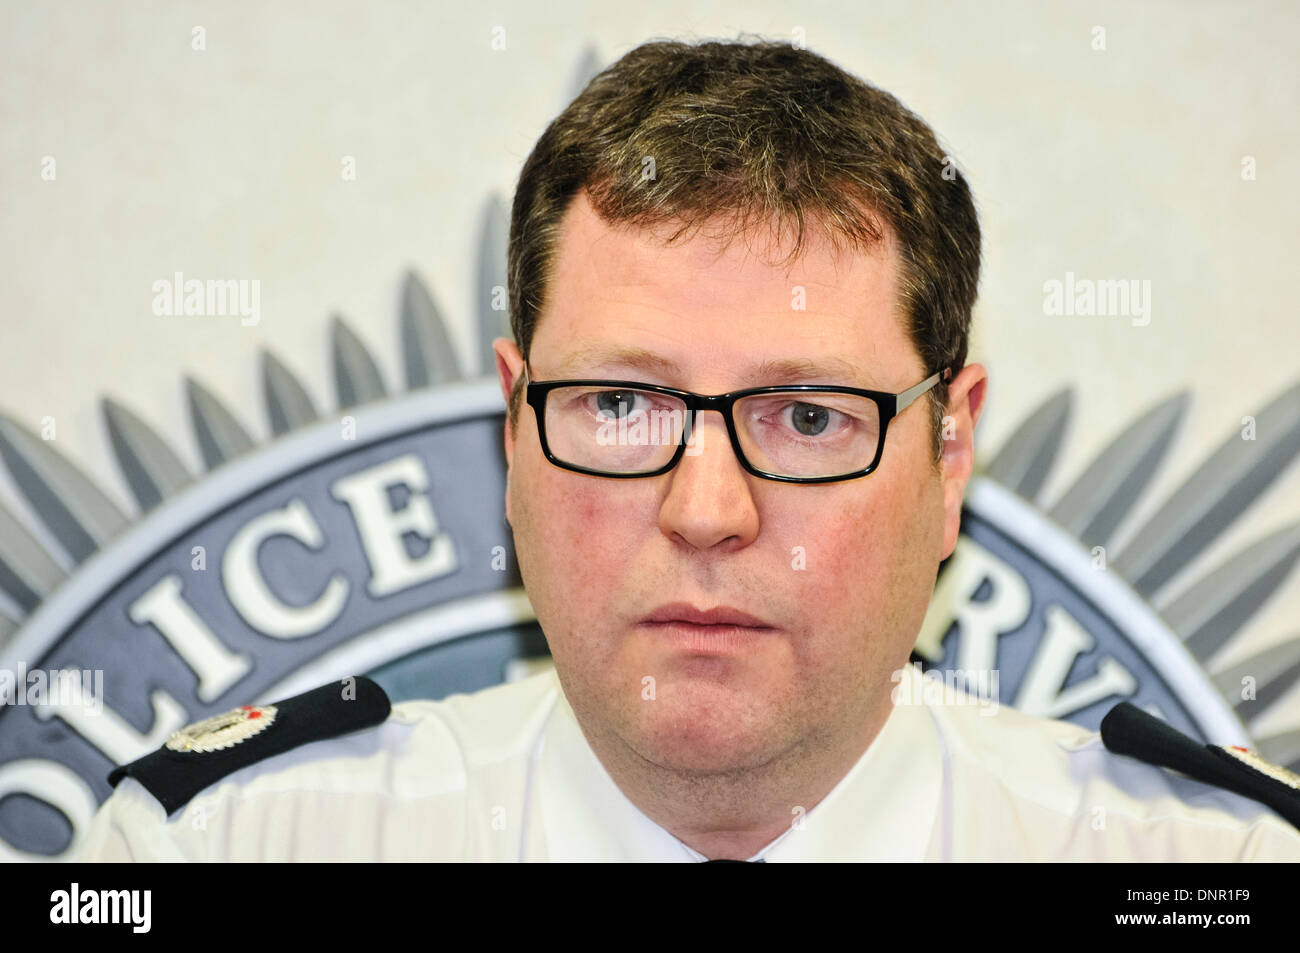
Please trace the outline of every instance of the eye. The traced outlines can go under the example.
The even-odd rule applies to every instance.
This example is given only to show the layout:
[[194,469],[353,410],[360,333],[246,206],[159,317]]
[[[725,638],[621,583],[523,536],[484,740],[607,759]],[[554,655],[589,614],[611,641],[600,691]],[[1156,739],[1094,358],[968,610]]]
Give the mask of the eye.
[[800,402],[793,402],[789,407],[791,423],[794,429],[802,436],[818,436],[825,431],[830,422],[832,411],[828,408],[815,404]]
[[597,416],[609,418],[620,418],[630,416],[638,393],[630,390],[610,390],[598,392],[593,395],[597,412]]

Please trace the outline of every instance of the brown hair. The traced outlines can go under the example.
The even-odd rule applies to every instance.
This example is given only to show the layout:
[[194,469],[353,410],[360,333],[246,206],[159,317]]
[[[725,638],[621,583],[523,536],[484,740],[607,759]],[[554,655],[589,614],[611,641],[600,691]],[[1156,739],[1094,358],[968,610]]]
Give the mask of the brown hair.
[[[792,220],[798,224],[790,261],[801,254],[806,217],[824,225],[834,245],[865,249],[883,238],[877,215],[897,235],[901,262],[900,293],[908,333],[929,375],[948,366],[955,374],[964,365],[980,263],[980,230],[970,189],[927,124],[888,93],[851,76],[821,56],[781,41],[681,43],[657,40],[640,45],[598,74],[542,134],[522,167],[513,202],[507,255],[511,326],[525,360],[546,297],[561,220],[575,194],[584,188],[603,220],[649,228],[669,221],[683,225],[667,241],[707,222],[731,218],[741,226],[732,234],[745,234],[755,221],[783,227]],[[940,455],[947,386],[941,383],[930,392],[936,462]],[[510,424],[516,424],[523,391],[517,385],[510,401]],[[654,159],[655,177],[642,176],[646,156]]]

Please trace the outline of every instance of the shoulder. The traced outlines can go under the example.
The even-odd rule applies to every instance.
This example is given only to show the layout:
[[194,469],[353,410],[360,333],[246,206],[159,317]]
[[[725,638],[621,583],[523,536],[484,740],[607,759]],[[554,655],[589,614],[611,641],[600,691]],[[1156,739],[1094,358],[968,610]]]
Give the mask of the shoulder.
[[[83,848],[85,859],[139,859],[141,852],[153,859],[216,858],[216,843],[232,848],[223,858],[267,859],[321,856],[382,857],[417,848],[399,830],[422,808],[430,819],[441,818],[445,848],[454,851],[454,827],[467,812],[466,797],[484,777],[509,777],[511,767],[524,762],[554,703],[558,685],[550,672],[517,682],[434,701],[407,701],[391,705],[379,686],[364,678],[334,682],[270,706],[246,706],[182,729],[155,752],[114,770],[109,779],[116,789],[97,814]],[[352,707],[337,697],[348,681],[356,684],[358,705]],[[248,727],[238,716],[261,711],[254,723],[270,718],[265,727]],[[265,828],[277,818],[294,829],[267,834]],[[390,842],[375,838],[376,826],[388,826]],[[257,846],[244,832],[264,829]]]
[[[1202,745],[1145,713],[1135,732],[1156,731],[1166,740],[1175,735],[1186,757],[1177,770],[1109,749],[1101,733],[1066,722],[1029,715],[1006,706],[982,707],[973,701],[964,705],[950,696],[930,708],[941,736],[954,785],[962,790],[947,807],[952,816],[951,842],[974,854],[1014,859],[1133,860],[1195,860],[1300,859],[1300,831],[1252,793],[1253,769],[1238,777],[1218,769],[1216,762],[1235,760],[1212,746]],[[1274,805],[1300,804],[1300,791],[1288,790]]]

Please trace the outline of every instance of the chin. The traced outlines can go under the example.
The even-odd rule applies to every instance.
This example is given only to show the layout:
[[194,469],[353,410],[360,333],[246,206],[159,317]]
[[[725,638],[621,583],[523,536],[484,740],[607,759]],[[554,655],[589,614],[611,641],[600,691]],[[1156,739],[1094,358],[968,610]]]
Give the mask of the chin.
[[772,737],[775,726],[759,723],[721,704],[702,707],[679,697],[676,702],[668,701],[661,695],[658,701],[644,703],[658,707],[645,710],[632,728],[632,736],[629,740],[641,755],[659,766],[689,773],[714,774],[754,767],[766,763],[776,754]]

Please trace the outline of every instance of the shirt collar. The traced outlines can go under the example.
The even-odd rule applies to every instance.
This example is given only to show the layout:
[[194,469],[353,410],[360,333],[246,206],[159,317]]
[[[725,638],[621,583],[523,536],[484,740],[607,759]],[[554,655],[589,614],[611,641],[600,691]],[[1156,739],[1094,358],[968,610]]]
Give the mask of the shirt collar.
[[[920,674],[910,665],[903,668],[903,680],[890,716],[867,750],[825,798],[749,859],[777,862],[852,861],[917,861],[924,857],[939,805],[944,769],[944,750],[935,724],[925,704]],[[701,861],[706,858],[644,815],[619,789],[591,749],[556,678],[557,703],[545,728],[538,781],[548,858],[553,861]]]

